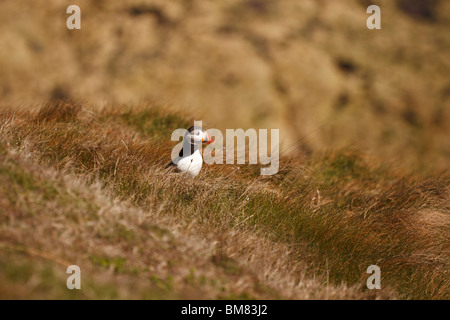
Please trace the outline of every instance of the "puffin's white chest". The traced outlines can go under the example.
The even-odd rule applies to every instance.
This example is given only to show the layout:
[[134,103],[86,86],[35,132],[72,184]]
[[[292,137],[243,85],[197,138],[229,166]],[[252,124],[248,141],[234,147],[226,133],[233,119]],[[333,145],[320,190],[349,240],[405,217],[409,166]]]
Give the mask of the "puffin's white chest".
[[174,163],[180,171],[188,174],[194,177],[198,175],[202,167],[203,161],[202,157],[198,149],[191,155],[183,157],[179,157],[174,160]]

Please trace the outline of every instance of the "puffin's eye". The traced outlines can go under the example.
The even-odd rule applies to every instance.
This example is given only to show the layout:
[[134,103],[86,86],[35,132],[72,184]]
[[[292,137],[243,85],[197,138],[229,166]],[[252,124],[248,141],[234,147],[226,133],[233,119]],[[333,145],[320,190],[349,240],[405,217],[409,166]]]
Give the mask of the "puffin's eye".
[[196,131],[195,135],[200,135],[200,132],[198,131]]

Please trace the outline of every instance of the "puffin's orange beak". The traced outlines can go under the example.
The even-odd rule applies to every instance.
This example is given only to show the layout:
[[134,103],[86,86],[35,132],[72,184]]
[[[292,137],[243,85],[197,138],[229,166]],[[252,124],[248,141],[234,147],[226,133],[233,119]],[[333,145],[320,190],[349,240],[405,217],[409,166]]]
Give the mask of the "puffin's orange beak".
[[203,141],[203,143],[208,144],[214,143],[213,142],[213,141],[211,137],[207,132],[206,134],[208,138],[208,140],[207,141]]

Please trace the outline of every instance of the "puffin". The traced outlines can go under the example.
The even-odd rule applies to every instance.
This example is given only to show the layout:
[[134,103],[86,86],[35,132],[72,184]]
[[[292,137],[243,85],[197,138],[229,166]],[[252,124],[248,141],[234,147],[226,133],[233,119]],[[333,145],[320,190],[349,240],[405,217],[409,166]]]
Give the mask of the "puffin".
[[199,146],[203,144],[210,144],[213,142],[210,136],[202,127],[196,126],[191,126],[186,132],[183,139],[183,147],[180,152],[178,157],[176,158],[167,165],[166,168],[171,167],[175,167],[180,172],[184,173],[193,178],[197,176],[201,170],[203,162],[203,159],[199,149]]

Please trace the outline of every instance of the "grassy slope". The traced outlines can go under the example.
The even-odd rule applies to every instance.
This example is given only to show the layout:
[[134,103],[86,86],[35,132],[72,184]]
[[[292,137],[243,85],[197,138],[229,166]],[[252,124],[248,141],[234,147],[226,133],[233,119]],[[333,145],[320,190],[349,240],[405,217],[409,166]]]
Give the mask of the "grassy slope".
[[[74,176],[35,166],[21,156],[2,147],[0,155],[1,209],[0,298],[61,298],[65,299],[104,298],[149,298],[153,299],[200,298],[280,298],[284,289],[274,290],[258,280],[255,274],[221,251],[221,247],[208,243],[204,239],[182,229],[184,223],[155,211],[147,210],[143,211],[117,201],[112,201],[105,196],[99,185],[89,186]],[[71,264],[80,265],[82,272],[82,291],[69,291],[65,286],[66,277],[65,270]],[[247,237],[247,241],[256,243],[255,249],[247,249],[250,256],[259,255],[253,251],[257,248],[268,252],[275,250],[263,242]],[[327,297],[316,282],[311,294]],[[232,245],[239,241],[242,235],[231,235],[226,241]]]
[[[0,217],[1,221],[0,252],[0,298],[62,298],[66,299],[115,298],[187,299],[240,298],[248,299],[263,298],[337,298],[352,297],[371,298],[374,294],[364,294],[344,286],[322,286],[318,280],[307,278],[300,263],[295,260],[287,246],[271,242],[254,232],[245,229],[216,225],[200,233],[204,225],[196,220],[191,205],[184,209],[192,216],[184,216],[176,206],[178,198],[172,199],[174,192],[170,190],[170,183],[178,188],[192,188],[191,181],[181,181],[179,176],[166,177],[163,187],[152,191],[144,182],[154,184],[165,176],[159,167],[139,181],[124,175],[123,170],[131,170],[128,174],[143,173],[130,164],[128,168],[124,163],[116,164],[116,179],[108,173],[98,174],[91,170],[94,163],[83,151],[78,162],[57,171],[46,167],[44,163],[60,164],[66,147],[72,144],[71,135],[81,143],[93,123],[71,122],[76,113],[67,112],[63,117],[53,117],[52,112],[41,112],[30,124],[59,136],[42,142],[53,149],[64,140],[69,144],[59,146],[58,154],[41,149],[45,156],[31,146],[27,147],[13,137],[25,132],[6,123],[0,151]],[[68,291],[65,286],[67,265],[78,264],[82,271],[82,291]],[[157,126],[169,124],[171,117],[153,118],[157,113],[145,110],[150,124],[155,119],[159,119]],[[105,181],[122,200],[111,200],[103,187]],[[92,129],[90,134],[102,134],[104,123]],[[143,119],[129,113],[123,113],[124,120]],[[33,164],[30,159],[38,156],[44,162],[39,165]],[[112,136],[107,144],[123,143]],[[194,194],[182,194],[191,204]],[[82,179],[66,171],[72,171],[84,174]],[[141,146],[136,149],[129,145],[130,151],[142,153]],[[133,161],[125,155],[124,162]],[[123,201],[129,199],[135,206]],[[120,128],[114,125],[107,130]],[[99,154],[92,150],[88,154]],[[135,163],[143,160],[140,156]],[[110,120],[111,114],[104,117]]]
[[[10,254],[19,255],[18,265],[28,269],[33,250],[50,253],[58,259],[75,260],[87,266],[93,288],[101,285],[106,267],[109,271],[107,289],[116,292],[103,294],[100,289],[89,297],[119,296],[132,297],[191,297],[192,291],[204,298],[230,297],[349,298],[391,297],[444,299],[449,297],[448,265],[449,261],[449,178],[416,178],[379,166],[377,162],[355,151],[345,150],[315,156],[302,160],[282,158],[280,174],[269,178],[260,177],[255,167],[207,166],[196,180],[188,180],[163,170],[172,146],[164,144],[174,127],[185,127],[186,123],[169,110],[149,107],[114,108],[95,113],[72,104],[48,105],[39,112],[5,112],[2,116],[2,142],[18,152],[19,157],[30,156],[39,166],[50,167],[63,177],[66,171],[83,178],[83,184],[75,190],[92,190],[84,183],[97,185],[95,192],[86,191],[74,197],[74,191],[61,184],[61,178],[41,177],[43,185],[50,184],[56,200],[42,201],[48,191],[31,187],[20,178],[11,178],[15,170],[23,170],[32,176],[37,174],[20,161],[11,168],[2,166],[2,179],[8,179],[20,189],[7,201],[2,220],[18,225],[9,232],[1,232],[2,242],[9,249],[1,255],[4,262]],[[145,270],[159,264],[152,257],[153,249],[168,240],[147,237],[153,226],[179,235],[172,246],[161,254],[160,263],[169,262],[171,257],[184,260],[153,270]],[[377,292],[364,290],[367,266],[375,264],[381,267],[383,291]],[[21,293],[20,281],[30,284],[9,271],[2,262],[2,279]],[[175,282],[168,294],[154,293],[151,285],[154,274],[166,284]],[[105,193],[126,203],[122,214],[113,208]],[[33,240],[29,226],[37,223],[32,214],[38,215],[42,233]],[[189,272],[192,268],[200,271],[201,283],[190,284]],[[140,296],[129,288],[137,279],[145,279]],[[72,254],[62,249],[76,239],[79,246]],[[152,214],[150,228],[137,217]],[[11,160],[11,151],[3,151],[3,162]],[[48,206],[57,209],[51,218],[47,217]],[[15,198],[26,199],[27,206],[13,202]],[[60,231],[52,225],[61,218]],[[58,296],[53,290],[50,285],[48,296]],[[192,252],[192,256],[182,258],[181,253]],[[184,245],[195,247],[186,251]],[[7,231],[9,224],[2,224]]]

